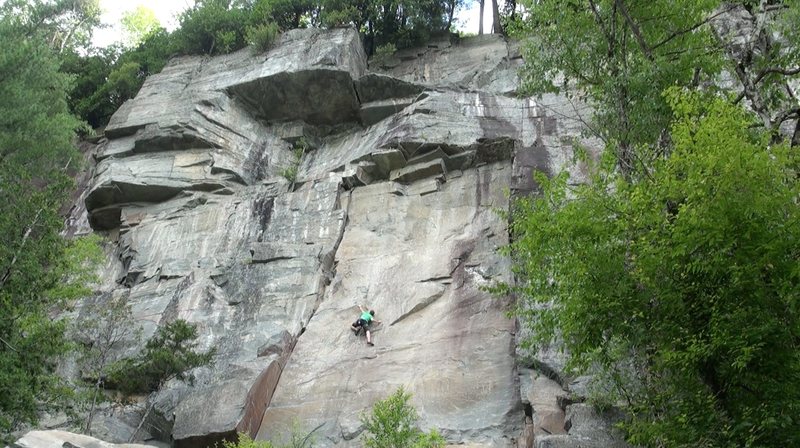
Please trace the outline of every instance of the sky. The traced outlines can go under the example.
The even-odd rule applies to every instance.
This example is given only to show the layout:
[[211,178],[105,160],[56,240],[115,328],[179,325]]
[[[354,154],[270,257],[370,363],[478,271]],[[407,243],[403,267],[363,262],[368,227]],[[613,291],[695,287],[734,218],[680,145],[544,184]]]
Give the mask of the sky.
[[[121,40],[122,34],[120,23],[123,12],[134,10],[139,4],[152,10],[158,18],[162,26],[171,31],[177,27],[176,15],[192,5],[195,0],[100,0],[100,5],[103,10],[102,21],[108,27],[94,31],[93,44],[99,47],[104,47]],[[470,7],[469,9],[463,8],[457,13],[458,29],[464,32],[478,34],[478,2],[473,0],[466,0]],[[485,16],[484,29],[491,29],[491,3],[486,1]]]

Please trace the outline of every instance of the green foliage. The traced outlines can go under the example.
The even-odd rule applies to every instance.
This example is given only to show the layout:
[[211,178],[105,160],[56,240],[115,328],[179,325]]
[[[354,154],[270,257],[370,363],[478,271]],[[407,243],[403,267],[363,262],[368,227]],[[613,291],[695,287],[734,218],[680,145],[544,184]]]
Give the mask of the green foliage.
[[87,55],[72,53],[65,56],[62,71],[75,75],[76,81],[70,96],[70,109],[95,128],[105,126],[113,113],[127,100],[135,96],[148,76],[159,72],[166,63],[170,55],[175,51],[174,39],[163,27],[147,34],[143,41],[134,48],[128,48],[121,52],[119,47],[112,47]]
[[116,109],[116,105],[107,99],[101,99],[98,92],[102,90],[113,67],[113,62],[118,57],[116,47],[89,55],[82,55],[76,52],[70,52],[62,56],[61,72],[73,75],[73,86],[69,94],[69,106],[71,111],[94,127],[105,124]]
[[626,172],[634,172],[637,165],[644,163],[658,150],[654,147],[661,134],[669,125],[671,112],[661,93],[669,86],[688,86],[714,78],[722,66],[722,55],[706,20],[712,10],[721,4],[719,0],[660,0],[645,2],[619,2],[615,0],[588,1],[584,0],[546,0],[521,2],[530,9],[528,14],[511,21],[508,28],[512,35],[525,39],[522,78],[524,92],[530,94],[550,92],[572,93],[576,89],[596,107],[592,129],[617,153],[619,166]]
[[158,390],[166,382],[172,379],[193,383],[194,377],[188,371],[209,364],[215,354],[214,348],[204,353],[196,351],[197,329],[195,325],[179,319],[159,328],[156,334],[146,344],[143,352],[134,358],[127,358],[114,363],[110,370],[108,381],[125,394],[146,393]]
[[0,241],[0,433],[4,433],[25,422],[35,422],[40,411],[62,404],[68,393],[53,372],[56,362],[70,347],[64,336],[66,321],[51,318],[53,313],[86,292],[85,284],[90,278],[91,265],[86,262],[92,255],[92,242],[87,240],[67,241],[59,234],[64,224],[59,210],[74,187],[67,168],[78,166],[81,157],[71,142],[81,123],[69,113],[66,94],[70,81],[69,76],[58,72],[59,62],[54,52],[38,31],[31,29],[26,17],[4,15],[15,2],[4,3],[0,20],[0,78]]
[[388,43],[377,48],[375,53],[370,62],[374,65],[379,67],[384,65],[388,63],[397,51],[397,47],[392,43]]
[[351,24],[355,24],[358,28],[362,21],[362,14],[355,6],[346,2],[338,2],[334,0],[329,0],[325,2],[325,7],[323,10],[322,19],[323,25],[332,28],[345,27]]
[[276,448],[271,442],[267,441],[256,441],[251,438],[248,434],[244,433],[238,433],[238,441],[234,442],[228,441],[224,441],[221,448]]
[[279,35],[278,25],[272,23],[266,23],[247,28],[247,42],[253,46],[256,52],[264,52],[270,49]]
[[161,27],[160,23],[154,12],[150,9],[142,5],[138,5],[134,10],[125,12],[122,17],[121,22],[125,35],[125,44],[129,47],[136,47],[141,43],[151,34],[158,31]]
[[207,54],[211,55],[228,53],[246,47],[245,31],[250,11],[244,5],[232,0],[198,0],[193,7],[182,13],[179,18],[180,27],[175,33],[176,48],[179,53],[190,54]]
[[290,435],[288,437],[288,441],[283,442],[259,441],[254,441],[247,433],[238,433],[238,439],[236,442],[228,441],[223,442],[222,448],[309,448],[313,446],[313,433],[323,425],[321,425],[309,433],[306,433],[300,429],[299,424],[295,421],[292,426]]
[[322,0],[321,23],[328,27],[353,26],[365,35],[365,44],[368,55],[372,55],[378,47],[392,43],[398,48],[406,48],[424,43],[434,34],[448,32],[452,22],[452,16],[461,3],[460,1],[437,0],[419,0],[400,2],[382,2],[374,0],[359,1],[343,0]]
[[366,431],[362,436],[365,447],[370,448],[444,448],[445,441],[436,430],[426,433],[422,432],[417,426],[418,414],[410,403],[411,395],[401,387],[385,400],[377,401],[373,406],[371,415],[362,414],[361,419]]
[[100,23],[101,9],[98,0],[6,0],[0,4],[0,17],[8,23],[14,25],[21,34],[29,38],[36,38],[42,42],[47,43],[56,53],[63,53],[80,48],[88,49],[93,31]]
[[543,196],[516,201],[512,217],[513,242],[509,248],[518,282],[516,287],[501,286],[498,292],[516,291],[520,300],[517,314],[532,336],[526,343],[536,346],[562,340],[574,368],[599,370],[611,387],[608,402],[627,401],[630,420],[625,426],[631,442],[644,446],[773,447],[796,446],[800,438],[800,316],[798,308],[800,289],[800,209],[796,206],[800,185],[797,181],[798,153],[783,145],[768,146],[770,136],[753,132],[749,116],[720,99],[671,90],[664,100],[675,112],[670,156],[653,161],[652,170],[632,181],[615,170],[615,156],[607,154],[599,165],[592,165],[592,183],[568,188],[566,173],[551,179],[537,174]]
[[105,386],[104,379],[109,375],[113,356],[121,350],[124,344],[139,340],[141,333],[141,328],[135,324],[130,305],[123,296],[107,300],[99,307],[87,300],[85,307],[88,311],[72,331],[72,337],[81,345],[80,356],[78,362],[82,373],[81,377],[92,379],[93,383],[91,390],[88,394],[87,400],[90,404],[86,417],[85,426],[87,433],[91,434],[91,425],[98,400],[102,399],[101,393]]
[[262,23],[275,23],[280,31],[307,27],[313,19],[319,7],[318,0],[256,0],[253,6],[251,16],[251,20],[255,26]]
[[310,145],[304,138],[300,138],[293,146],[292,152],[293,158],[290,166],[281,171],[281,176],[293,183],[295,182],[301,161],[304,154],[311,149]]

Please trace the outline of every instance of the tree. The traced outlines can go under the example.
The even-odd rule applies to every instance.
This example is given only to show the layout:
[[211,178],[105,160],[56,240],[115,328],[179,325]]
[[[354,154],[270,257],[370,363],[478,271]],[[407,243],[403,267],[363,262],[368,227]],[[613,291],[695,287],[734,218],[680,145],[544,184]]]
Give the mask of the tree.
[[129,47],[136,47],[141,43],[151,34],[162,28],[160,23],[154,12],[145,6],[139,5],[133,10],[124,12],[122,17],[121,22],[125,35],[125,44]]
[[81,319],[80,326],[76,329],[74,337],[83,345],[82,355],[80,361],[84,377],[92,378],[94,382],[90,407],[86,419],[85,430],[87,434],[91,435],[91,427],[98,396],[105,387],[105,379],[109,374],[115,352],[119,351],[125,343],[137,340],[141,333],[141,327],[137,327],[134,323],[130,305],[126,301],[124,297],[112,298],[101,307],[95,308]]
[[254,3],[251,16],[251,20],[255,25],[259,25],[263,23],[275,23],[281,31],[306,27],[314,10],[318,8],[318,2],[315,0],[258,0]]
[[104,126],[116,110],[127,100],[135,96],[149,75],[160,72],[175,49],[174,37],[162,27],[146,35],[143,41],[133,48],[122,48],[114,46],[85,55],[72,52],[63,58],[62,71],[75,75],[76,79],[73,89],[70,94],[70,107],[72,111],[86,121],[94,128]]
[[13,21],[19,32],[29,37],[37,35],[43,38],[49,45],[53,49],[60,53],[77,48],[88,48],[90,43],[93,30],[100,25],[101,9],[99,5],[99,0],[6,0],[0,7],[0,14]]
[[503,34],[503,28],[501,23],[500,14],[498,3],[498,0],[492,0],[493,23],[492,32],[498,34]]
[[663,150],[663,133],[668,127],[672,115],[661,93],[669,86],[698,86],[701,80],[713,80],[722,65],[722,58],[708,23],[719,0],[658,0],[646,2],[633,2],[622,0],[543,0],[522,2],[528,9],[527,19],[521,18],[510,26],[513,35],[531,37],[524,48],[525,65],[522,77],[523,89],[526,93],[562,92],[587,98],[596,111],[589,128],[610,147],[616,151],[619,168],[627,175],[632,175]]
[[439,435],[438,431],[434,430],[426,434],[417,427],[418,415],[414,407],[408,404],[412,396],[401,387],[386,399],[376,402],[373,406],[371,415],[362,414],[361,420],[365,428],[365,432],[362,439],[366,448],[444,448],[445,440]]
[[96,246],[83,240],[68,241],[60,236],[64,219],[58,214],[74,185],[66,170],[79,164],[80,156],[72,143],[76,130],[82,124],[69,113],[66,94],[70,81],[69,76],[58,71],[59,61],[47,43],[16,16],[7,15],[12,2],[4,5],[0,15],[0,108],[0,433],[5,433],[23,423],[36,421],[40,410],[56,407],[65,392],[53,371],[58,358],[70,349],[64,335],[66,320],[52,318],[57,310],[85,293],[91,267],[86,261],[97,253]]
[[[731,95],[736,103],[746,98],[776,142],[781,140],[778,130],[782,124],[800,118],[799,100],[789,86],[800,74],[797,63],[800,47],[797,30],[800,23],[800,3],[796,0],[722,2],[718,0],[699,0],[632,2],[625,0],[528,0],[521,3],[528,9],[527,14],[511,20],[510,32],[527,40],[524,50],[526,64],[522,76],[524,93],[562,92],[587,98],[596,111],[588,127],[617,153],[618,166],[628,176],[643,174],[652,159],[660,157],[667,145],[671,113],[662,96],[664,89],[676,85],[697,90],[708,89]],[[722,24],[739,20],[732,30],[752,29],[746,36],[721,35]],[[739,85],[725,86],[718,80],[724,68],[739,81]],[[800,142],[800,125],[796,121],[793,141]]]
[[91,127],[95,128],[105,125],[110,117],[116,110],[116,105],[108,98],[101,98],[97,92],[101,90],[106,83],[115,61],[119,56],[118,48],[113,46],[106,49],[97,51],[92,54],[85,55],[72,51],[62,55],[62,63],[60,71],[73,75],[73,85],[68,97],[69,106],[72,113],[87,122]]
[[146,344],[143,351],[136,358],[127,358],[115,364],[108,378],[123,392],[129,394],[140,392],[153,392],[159,390],[167,381],[175,379],[192,383],[194,378],[190,371],[195,368],[208,364],[212,360],[215,353],[214,349],[204,352],[196,351],[197,326],[180,319],[159,328],[156,334]]
[[322,23],[327,26],[339,26],[351,24],[365,35],[365,45],[368,55],[374,54],[377,48],[392,43],[399,49],[419,45],[428,40],[432,34],[447,32],[451,23],[451,13],[461,4],[452,0],[421,0],[402,2],[385,2],[377,0],[322,0]]
[[193,7],[182,13],[179,18],[180,27],[176,32],[176,44],[178,52],[186,54],[207,54],[211,55],[228,53],[246,47],[245,33],[250,11],[246,3],[233,0],[198,0]]
[[530,329],[532,347],[561,340],[574,368],[595,371],[610,385],[610,403],[625,402],[630,419],[624,426],[632,443],[643,446],[768,447],[796,446],[800,441],[800,311],[800,269],[797,262],[800,245],[800,210],[796,203],[800,189],[797,179],[800,156],[786,145],[770,145],[770,133],[753,131],[754,117],[716,96],[688,94],[674,87],[665,97],[675,114],[669,155],[655,161],[650,175],[632,180],[619,173],[613,153],[607,153],[600,165],[593,166],[591,184],[568,188],[566,173],[551,179],[538,175],[543,196],[517,201],[512,217],[513,243],[507,248],[514,262],[517,285],[498,290],[517,293],[519,320]]
[[[108,382],[114,387],[126,394],[157,392],[169,381],[174,379],[192,384],[194,380],[191,370],[209,364],[215,355],[214,348],[204,352],[196,351],[198,334],[196,325],[178,319],[158,329],[157,333],[146,344],[143,351],[135,357],[123,359],[114,363],[109,369]],[[152,409],[152,405],[147,408],[139,425],[129,439],[133,440]]]
[[724,26],[718,26],[714,28],[716,38],[727,57],[727,67],[739,83],[738,92],[733,103],[746,99],[750,108],[759,116],[762,126],[770,133],[775,142],[782,141],[784,137],[780,129],[786,123],[795,122],[790,141],[793,147],[800,146],[800,100],[791,86],[800,79],[800,32],[800,1],[796,0],[769,1],[765,0],[755,1],[742,0],[740,8],[745,11],[746,24],[752,27],[742,41],[732,36],[723,33]]
[[485,0],[478,0],[479,2],[479,29],[478,34],[483,36],[484,32],[483,27],[484,20]]

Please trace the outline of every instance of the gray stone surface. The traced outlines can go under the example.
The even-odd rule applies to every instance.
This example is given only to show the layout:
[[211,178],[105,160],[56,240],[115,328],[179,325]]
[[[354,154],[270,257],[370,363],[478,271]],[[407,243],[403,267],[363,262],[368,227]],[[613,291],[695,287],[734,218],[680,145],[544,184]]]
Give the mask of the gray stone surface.
[[66,447],[89,448],[151,448],[155,445],[131,444],[112,444],[89,436],[57,430],[52,430],[48,431],[32,431],[28,433],[14,443],[10,448],[62,448]]
[[[508,97],[516,85],[517,52],[497,35],[452,42],[447,38],[435,40],[426,49],[403,51],[383,74],[368,73],[357,33],[344,29],[323,31],[312,29],[287,32],[267,54],[253,55],[247,50],[216,58],[184,57],[173,60],[114,115],[98,148],[92,181],[83,194],[85,209],[76,206],[70,222],[83,229],[87,222],[109,238],[97,294],[76,308],[77,319],[91,318],[91,311],[110,298],[125,298],[146,341],[161,326],[181,317],[199,326],[199,349],[217,348],[214,364],[196,370],[194,386],[174,381],[158,394],[141,398],[140,406],[155,405],[147,425],[155,436],[181,447],[208,446],[239,431],[270,439],[283,437],[296,420],[306,431],[322,425],[316,434],[320,446],[355,446],[362,431],[358,415],[402,385],[412,392],[424,428],[438,427],[450,443],[487,447],[514,447],[526,423],[518,382],[515,323],[504,314],[509,305],[480,289],[511,275],[508,262],[495,251],[508,241],[507,223],[495,211],[508,208],[509,195],[536,192],[529,174],[535,169],[553,173],[568,167],[576,140],[595,149],[594,142],[580,137],[582,106],[551,95],[538,100]],[[359,303],[374,307],[383,323],[375,328],[373,348],[347,330]],[[292,183],[279,174],[293,163],[292,147],[303,138],[313,148],[304,154]],[[135,353],[144,343],[131,340],[116,356]],[[571,170],[575,183],[584,178],[581,165]]]
[[624,440],[620,432],[611,427],[611,416],[601,416],[592,406],[585,404],[574,404],[567,407],[566,418],[568,433],[560,435],[549,435],[536,437],[535,448],[626,448],[630,446]]
[[[306,429],[323,424],[317,446],[335,446],[350,437],[363,409],[404,385],[414,396],[413,401],[426,426],[438,427],[451,441],[485,442],[504,447],[503,437],[519,430],[518,397],[514,390],[513,321],[505,317],[506,304],[479,289],[495,280],[508,279],[508,263],[494,251],[507,241],[504,223],[492,209],[508,205],[504,191],[510,180],[510,162],[503,161],[466,172],[460,177],[443,183],[438,193],[394,195],[392,183],[385,182],[354,189],[348,202],[348,224],[336,255],[336,274],[318,310],[295,349],[261,425],[258,438],[279,438],[295,419]],[[375,309],[382,323],[374,329],[374,348],[352,334],[348,326],[358,315],[357,303]]]
[[408,82],[430,86],[483,91],[504,94],[512,94],[518,87],[517,69],[521,66],[521,59],[501,35],[485,35],[460,39],[444,38],[431,42],[423,48],[415,48],[398,51],[391,68],[374,66],[375,70]]

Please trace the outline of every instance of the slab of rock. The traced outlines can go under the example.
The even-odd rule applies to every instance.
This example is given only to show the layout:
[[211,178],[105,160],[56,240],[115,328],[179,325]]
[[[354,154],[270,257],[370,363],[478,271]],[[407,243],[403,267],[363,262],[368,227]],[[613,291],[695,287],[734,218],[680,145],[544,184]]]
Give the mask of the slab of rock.
[[[479,289],[508,275],[508,263],[494,251],[507,241],[502,220],[491,210],[508,203],[503,191],[510,179],[510,163],[505,161],[466,172],[462,177],[443,183],[439,192],[423,195],[396,195],[388,182],[354,189],[348,202],[348,224],[336,254],[336,275],[325,297],[293,352],[259,430],[258,438],[280,440],[295,419],[306,431],[322,425],[317,438],[318,446],[349,446],[358,426],[359,414],[403,385],[410,393],[424,425],[438,428],[451,441],[485,442],[490,446],[505,446],[504,437],[517,429],[519,417],[513,413],[518,404],[513,371],[513,322],[505,316],[505,304]],[[358,315],[357,303],[375,309],[382,323],[373,329],[374,348],[349,330],[349,325]]]
[[[239,196],[206,196],[191,207],[180,201],[164,203],[161,210],[151,210],[119,238],[120,262],[127,268],[123,281],[128,284],[127,300],[142,326],[145,339],[154,333],[160,325],[180,317],[199,326],[199,349],[217,348],[213,367],[199,371],[197,388],[189,391],[174,411],[173,437],[178,445],[189,446],[213,442],[238,431],[255,432],[283,364],[321,297],[334,251],[344,225],[344,214],[338,207],[338,182],[320,182],[301,191],[276,197],[264,196],[263,190],[253,189]],[[276,337],[288,340],[281,349],[264,350]],[[203,410],[209,400],[215,402],[214,413]],[[86,307],[82,315],[88,315],[92,307]],[[310,203],[315,205],[313,211],[305,206]]]
[[201,56],[178,58],[170,62],[159,75],[150,77],[135,98],[127,102],[113,116],[105,130],[109,141],[99,155],[102,161],[86,201],[90,221],[95,228],[109,229],[119,225],[119,204],[143,202],[160,203],[184,191],[224,191],[238,184],[250,185],[270,175],[277,175],[291,163],[289,145],[267,132],[263,120],[302,120],[312,124],[336,124],[357,119],[360,107],[353,82],[365,73],[365,57],[357,33],[343,29],[324,32],[318,29],[291,30],[283,34],[279,43],[266,54],[253,55],[249,49],[215,58],[213,63]]
[[527,376],[526,380],[522,380],[520,384],[527,384],[523,392],[523,402],[531,407],[533,431],[534,436],[538,436],[554,434],[567,434],[565,412],[561,407],[560,403],[568,393],[556,382],[549,378],[534,371],[527,370],[522,374]]
[[411,83],[431,86],[456,88],[468,90],[479,90],[495,93],[510,94],[516,91],[519,83],[517,73],[522,61],[512,47],[504,40],[503,36],[491,34],[460,39],[446,39],[430,43],[424,48],[415,48],[398,51],[396,55],[398,60],[391,68],[381,67],[374,67],[375,70]]
[[360,102],[367,103],[397,98],[410,97],[415,97],[424,91],[425,87],[421,85],[407,82],[394,77],[373,73],[368,73],[355,81],[355,86]]
[[627,448],[631,447],[625,441],[622,433],[613,427],[613,418],[606,416],[601,416],[591,405],[580,403],[567,406],[566,421],[567,434],[536,436],[535,448]]
[[[390,171],[401,169],[410,164],[427,161],[432,152],[438,151],[449,170],[462,170],[484,163],[515,158],[515,177],[530,176],[533,168],[555,173],[572,162],[560,141],[557,146],[546,145],[547,141],[560,139],[558,126],[545,124],[551,120],[547,110],[534,101],[509,98],[482,92],[425,92],[401,111],[361,131],[331,137],[303,160],[297,177],[302,181],[320,178],[330,171],[342,170],[366,160],[375,163],[375,171],[370,173],[374,181],[388,179]],[[388,159],[387,154],[397,155]],[[526,186],[520,178],[520,186]]]
[[151,448],[155,445],[131,444],[112,444],[89,436],[57,430],[51,430],[47,431],[31,431],[12,444],[10,448]]

